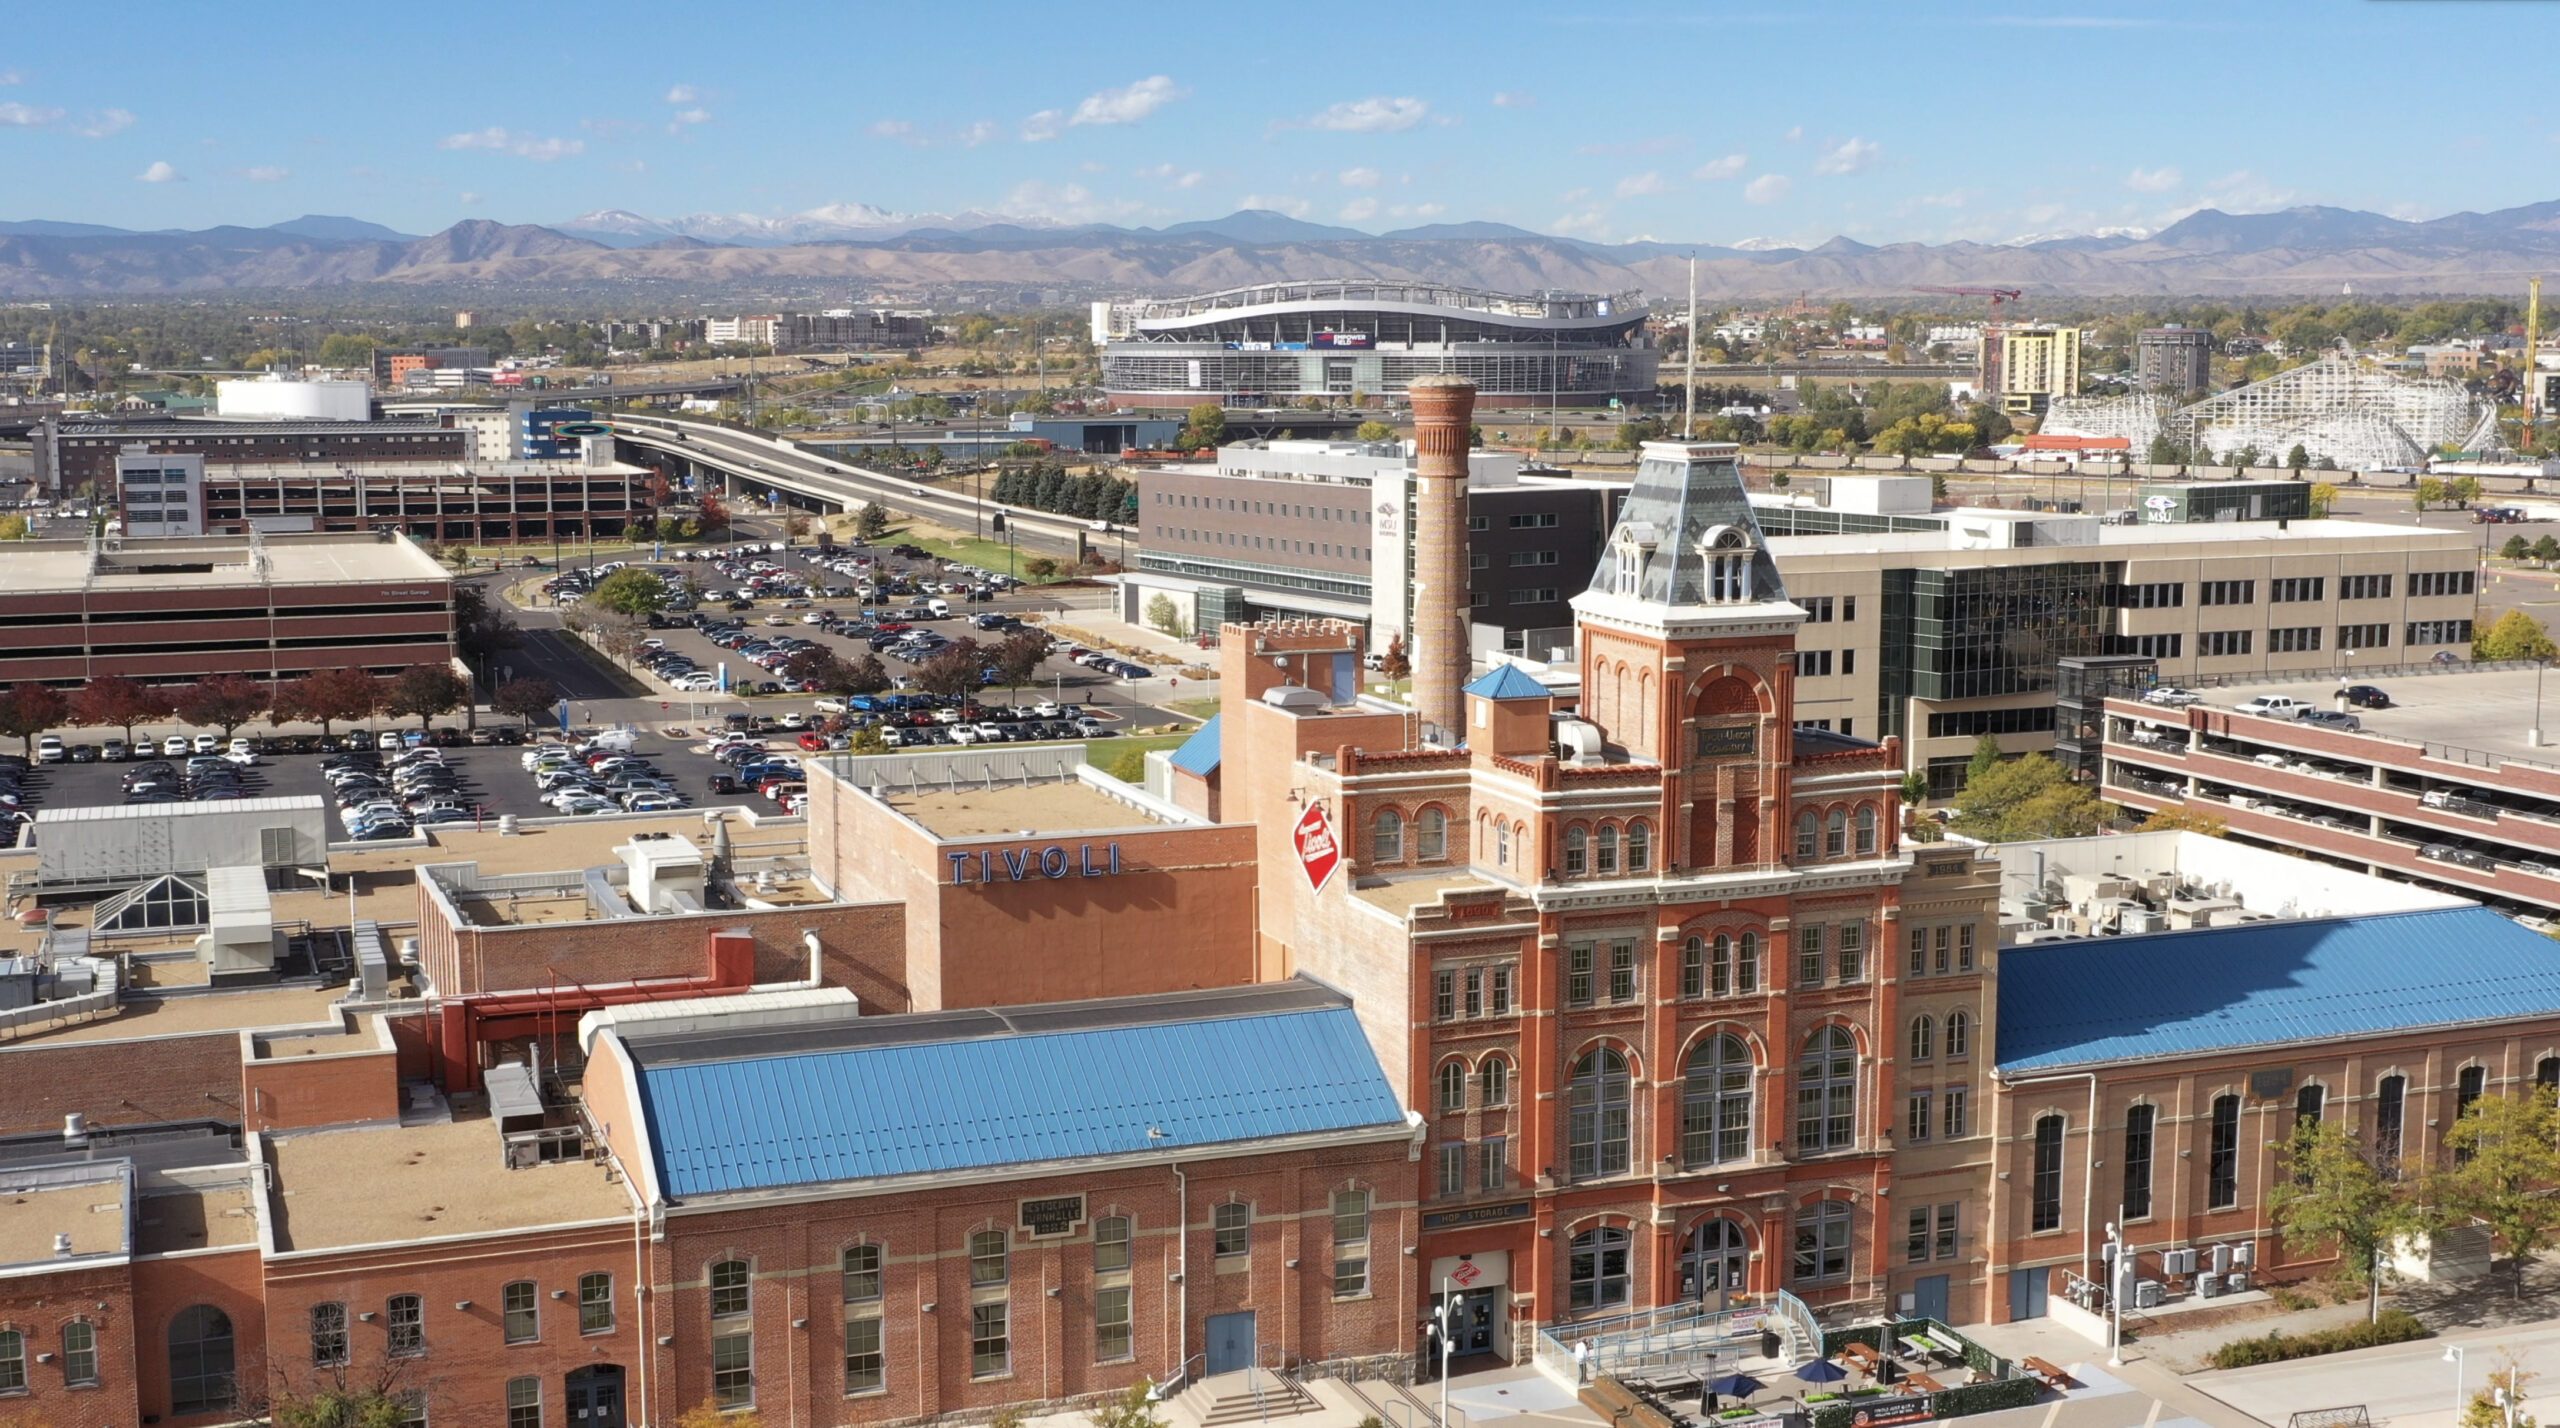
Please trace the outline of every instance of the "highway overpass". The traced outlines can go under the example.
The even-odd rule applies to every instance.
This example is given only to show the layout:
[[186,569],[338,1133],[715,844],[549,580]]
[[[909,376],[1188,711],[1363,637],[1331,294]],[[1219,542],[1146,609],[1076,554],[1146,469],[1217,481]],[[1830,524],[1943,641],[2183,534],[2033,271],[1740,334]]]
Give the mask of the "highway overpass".
[[852,513],[875,500],[894,514],[920,516],[956,530],[984,529],[987,518],[1002,511],[1019,548],[1072,556],[1108,545],[1116,558],[1122,528],[1106,532],[1081,519],[977,500],[972,488],[944,489],[903,476],[865,468],[815,452],[792,440],[713,424],[640,413],[616,412],[608,418],[622,453],[686,476],[717,475],[727,489],[771,497],[778,504],[821,513]]

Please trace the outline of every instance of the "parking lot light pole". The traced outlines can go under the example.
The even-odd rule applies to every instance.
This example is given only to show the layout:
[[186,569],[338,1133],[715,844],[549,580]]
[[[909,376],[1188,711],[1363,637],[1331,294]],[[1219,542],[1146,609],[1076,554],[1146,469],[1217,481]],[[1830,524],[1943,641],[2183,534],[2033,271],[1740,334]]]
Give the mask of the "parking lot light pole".
[[2464,1392],[2465,1350],[2461,1345],[2448,1345],[2443,1356],[2443,1361],[2453,1364],[2456,1370],[2456,1398],[2455,1411],[2458,1418],[2466,1406],[2466,1400]]

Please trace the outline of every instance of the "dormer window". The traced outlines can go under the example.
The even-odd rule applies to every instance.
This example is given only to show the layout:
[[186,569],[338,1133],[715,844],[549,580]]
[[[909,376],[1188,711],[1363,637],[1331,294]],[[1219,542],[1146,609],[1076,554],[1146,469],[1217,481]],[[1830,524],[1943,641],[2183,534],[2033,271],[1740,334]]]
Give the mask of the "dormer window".
[[1746,533],[1734,526],[1718,526],[1706,533],[1700,543],[1706,599],[1710,603],[1743,603],[1753,600],[1753,551]]
[[1649,527],[1632,524],[1620,531],[1615,547],[1615,559],[1612,590],[1617,595],[1632,597],[1639,595],[1644,569],[1657,546]]

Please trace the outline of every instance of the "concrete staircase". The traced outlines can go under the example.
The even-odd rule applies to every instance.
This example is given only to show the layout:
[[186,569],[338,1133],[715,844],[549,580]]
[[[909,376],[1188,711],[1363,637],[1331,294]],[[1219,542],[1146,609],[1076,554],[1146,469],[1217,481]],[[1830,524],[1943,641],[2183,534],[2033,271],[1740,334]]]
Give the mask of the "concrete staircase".
[[1279,1420],[1319,1411],[1324,1407],[1294,1375],[1267,1369],[1247,1369],[1195,1380],[1174,1401],[1185,1419],[1199,1428],[1220,1428]]

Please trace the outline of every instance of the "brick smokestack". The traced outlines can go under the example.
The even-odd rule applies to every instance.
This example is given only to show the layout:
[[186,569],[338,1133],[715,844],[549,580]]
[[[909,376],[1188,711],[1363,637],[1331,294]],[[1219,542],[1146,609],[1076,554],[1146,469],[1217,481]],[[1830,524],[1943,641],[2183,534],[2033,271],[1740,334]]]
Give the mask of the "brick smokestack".
[[1464,738],[1462,687],[1469,673],[1467,491],[1471,417],[1477,389],[1468,379],[1444,374],[1427,374],[1410,382],[1407,394],[1416,417],[1415,582],[1414,647],[1411,652],[1414,704],[1425,723],[1436,725],[1453,744]]

